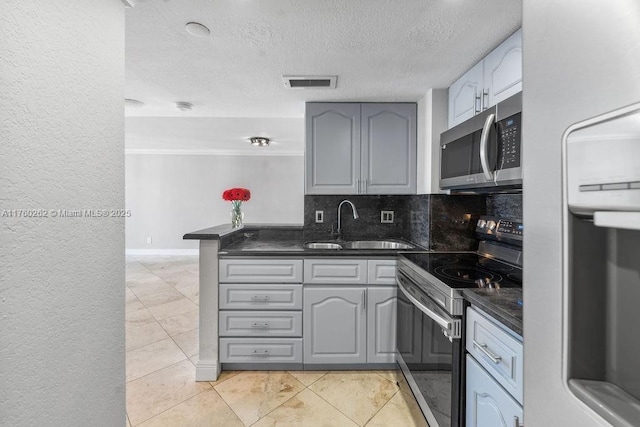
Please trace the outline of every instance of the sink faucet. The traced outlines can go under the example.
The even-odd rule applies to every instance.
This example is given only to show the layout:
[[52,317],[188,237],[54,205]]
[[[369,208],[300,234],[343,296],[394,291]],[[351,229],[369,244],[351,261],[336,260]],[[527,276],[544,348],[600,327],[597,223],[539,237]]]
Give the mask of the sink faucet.
[[356,219],[359,217],[355,206],[351,201],[347,200],[343,200],[339,205],[337,211],[337,230],[338,236],[341,236],[341,210],[342,206],[346,203],[350,205],[352,209],[353,214],[353,218]]

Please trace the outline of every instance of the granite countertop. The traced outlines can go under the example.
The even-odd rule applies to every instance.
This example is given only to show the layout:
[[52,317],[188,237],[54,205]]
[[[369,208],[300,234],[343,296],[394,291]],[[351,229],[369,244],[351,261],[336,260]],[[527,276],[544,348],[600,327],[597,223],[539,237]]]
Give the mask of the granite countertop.
[[419,251],[424,250],[417,246],[412,250],[405,249],[401,250],[393,249],[310,249],[304,247],[305,240],[286,240],[250,239],[241,240],[221,249],[219,253],[220,258],[228,257],[247,256],[263,256],[268,255],[287,256],[337,256],[341,257],[360,256],[365,256],[369,257],[376,256],[396,256],[398,252]]
[[[387,257],[395,257],[398,252],[417,251],[424,251],[425,249],[412,243],[416,248],[411,250],[383,249],[313,249],[305,248],[305,243],[310,241],[317,242],[324,242],[345,243],[340,241],[326,238],[314,238],[304,235],[303,225],[293,224],[247,224],[239,228],[232,228],[230,224],[225,224],[185,234],[183,239],[198,240],[220,240],[219,257],[280,256],[335,256],[344,257],[359,256],[374,257],[378,256]],[[399,239],[384,239],[399,242],[410,243]],[[364,238],[359,240],[377,240],[374,238]]]
[[476,306],[521,336],[523,336],[523,329],[522,320],[523,306],[518,301],[522,301],[522,288],[505,288],[497,289],[473,288],[473,289],[464,289],[463,294],[466,300],[470,302],[472,306]]
[[289,231],[297,231],[302,232],[304,226],[300,224],[247,224],[239,228],[233,228],[229,223],[220,225],[188,233],[183,236],[183,240],[217,240],[237,233],[252,232],[262,229]]

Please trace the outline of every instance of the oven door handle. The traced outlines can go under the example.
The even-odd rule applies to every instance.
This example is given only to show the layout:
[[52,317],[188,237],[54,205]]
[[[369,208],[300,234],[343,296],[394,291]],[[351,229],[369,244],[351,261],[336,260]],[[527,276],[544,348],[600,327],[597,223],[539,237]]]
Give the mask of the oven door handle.
[[493,180],[493,172],[489,169],[488,150],[489,146],[488,141],[491,129],[491,127],[494,123],[495,119],[495,114],[491,113],[486,120],[481,134],[480,149],[480,155],[481,165],[484,175],[487,180]]
[[449,338],[455,339],[461,337],[461,324],[460,320],[443,317],[427,307],[409,292],[404,283],[406,279],[398,275],[397,282],[399,288],[406,297],[421,311],[438,324]]

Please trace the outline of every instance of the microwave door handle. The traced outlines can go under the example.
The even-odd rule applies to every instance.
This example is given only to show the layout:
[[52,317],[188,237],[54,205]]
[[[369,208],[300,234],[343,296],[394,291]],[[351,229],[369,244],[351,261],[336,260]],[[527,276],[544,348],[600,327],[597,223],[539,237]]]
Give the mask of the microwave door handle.
[[488,141],[491,129],[491,127],[495,120],[495,114],[491,113],[487,118],[484,124],[481,136],[480,147],[480,155],[481,165],[484,175],[487,180],[493,180],[493,172],[489,168],[488,154],[488,150],[489,146]]

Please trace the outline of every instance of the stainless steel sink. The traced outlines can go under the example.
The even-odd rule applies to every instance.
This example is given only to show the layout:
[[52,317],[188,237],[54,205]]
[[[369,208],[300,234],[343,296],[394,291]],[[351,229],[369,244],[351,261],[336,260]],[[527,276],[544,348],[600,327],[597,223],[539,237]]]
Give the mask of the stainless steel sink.
[[411,249],[415,247],[411,245],[406,243],[401,242],[389,241],[350,241],[341,245],[345,249],[385,249],[390,250]]
[[312,249],[329,249],[333,250],[342,249],[342,245],[336,243],[322,242],[313,242],[309,243],[305,243],[305,248]]

